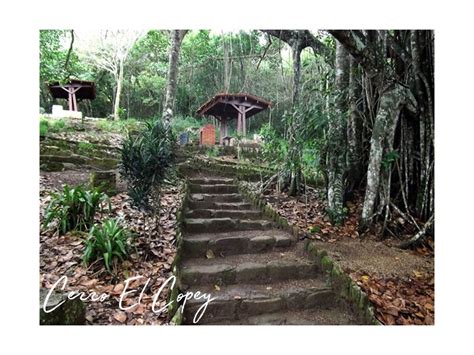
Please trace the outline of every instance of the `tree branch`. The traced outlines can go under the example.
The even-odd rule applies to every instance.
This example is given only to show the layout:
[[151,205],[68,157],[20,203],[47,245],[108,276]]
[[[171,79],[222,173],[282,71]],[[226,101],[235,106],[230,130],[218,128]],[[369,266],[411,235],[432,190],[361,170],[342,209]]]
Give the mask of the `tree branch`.
[[74,30],[70,30],[71,36],[71,40],[69,49],[67,54],[65,63],[64,68],[65,72],[67,72],[68,67],[70,60],[71,53],[72,53],[75,36],[74,35]]

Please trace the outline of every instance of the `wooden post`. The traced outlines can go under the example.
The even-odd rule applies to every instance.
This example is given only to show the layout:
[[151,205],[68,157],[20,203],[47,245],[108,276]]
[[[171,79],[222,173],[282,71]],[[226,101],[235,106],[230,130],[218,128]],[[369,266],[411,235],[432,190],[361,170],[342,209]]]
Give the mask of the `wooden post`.
[[242,128],[242,135],[245,136],[246,134],[246,111],[244,106],[241,106],[241,110]]
[[70,111],[73,111],[72,93],[72,91],[73,89],[70,87],[69,86],[67,90],[68,92],[68,106]]
[[220,121],[219,128],[219,144],[222,145],[223,145],[223,139],[225,132],[224,133],[225,118],[222,118],[221,116],[219,123]]
[[240,134],[241,132],[242,127],[241,126],[241,114],[239,110],[237,120],[237,134]]
[[76,93],[77,89],[72,93],[73,105],[73,109],[74,111],[78,111],[76,96]]

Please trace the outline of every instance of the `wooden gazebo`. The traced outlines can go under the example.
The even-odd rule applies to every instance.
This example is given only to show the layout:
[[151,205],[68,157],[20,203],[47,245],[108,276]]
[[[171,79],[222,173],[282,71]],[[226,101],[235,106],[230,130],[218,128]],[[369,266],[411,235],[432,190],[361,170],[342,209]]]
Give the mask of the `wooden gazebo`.
[[51,94],[53,98],[60,99],[64,99],[68,100],[69,111],[78,111],[78,107],[77,104],[78,100],[88,99],[91,100],[95,99],[96,95],[96,89],[94,81],[88,81],[72,79],[65,83],[55,82],[48,83],[48,87]]
[[223,138],[227,135],[228,121],[232,119],[237,119],[237,133],[245,135],[246,133],[246,119],[266,109],[271,106],[271,102],[257,96],[246,93],[228,94],[230,93],[221,93],[214,96],[200,107],[196,112],[198,116],[213,116],[219,121],[220,129],[220,144],[223,144]]

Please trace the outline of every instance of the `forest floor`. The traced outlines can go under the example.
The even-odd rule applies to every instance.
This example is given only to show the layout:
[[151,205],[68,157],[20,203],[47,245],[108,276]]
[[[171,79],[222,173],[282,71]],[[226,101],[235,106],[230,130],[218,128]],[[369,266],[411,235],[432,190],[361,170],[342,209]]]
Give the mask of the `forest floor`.
[[[132,206],[126,193],[122,191],[111,197],[112,211],[106,215],[110,217],[122,217],[124,225],[136,234],[136,245],[130,259],[122,263],[120,267],[115,269],[113,275],[107,272],[102,264],[94,263],[87,267],[83,266],[82,259],[84,247],[83,239],[87,236],[73,231],[61,236],[49,231],[40,231],[40,286],[50,289],[61,276],[66,275],[68,280],[65,290],[70,291],[106,293],[112,297],[103,302],[88,302],[86,309],[86,324],[126,324],[130,325],[151,324],[167,324],[167,313],[154,314],[151,309],[152,298],[167,278],[171,276],[171,265],[176,254],[175,237],[176,213],[181,200],[181,181],[177,181],[175,186],[168,186],[163,191],[159,216],[159,227],[151,214],[138,210]],[[42,172],[40,178],[40,210],[42,214],[50,198],[49,193],[60,190],[63,183],[73,186],[87,183],[88,173],[83,171],[66,171],[64,172]],[[139,275],[144,277],[131,283],[129,288],[140,289],[150,279],[140,304],[127,311],[121,311],[118,306],[125,279]],[[166,304],[167,289],[163,289],[157,304],[161,307]],[[133,294],[125,300],[125,307],[138,301]]]
[[266,192],[263,196],[279,214],[287,219],[289,223],[298,227],[304,237],[312,240],[319,249],[325,250],[359,285],[368,295],[376,310],[376,317],[384,324],[424,324],[429,325],[434,324],[434,242],[431,240],[414,250],[402,250],[397,247],[401,240],[393,237],[381,239],[375,235],[380,226],[371,234],[360,236],[358,232],[358,218],[362,204],[362,198],[357,196],[347,204],[349,212],[346,221],[340,226],[332,226],[325,212],[327,206],[320,190],[309,188],[305,196],[291,197],[274,189]]
[[[371,234],[360,236],[358,232],[358,221],[363,197],[356,195],[348,204],[348,217],[343,225],[332,226],[326,215],[326,205],[323,191],[309,188],[304,196],[291,197],[270,189],[263,197],[291,224],[297,226],[304,237],[310,239],[321,249],[325,250],[361,287],[375,306],[377,318],[384,324],[434,324],[434,242],[430,240],[414,250],[402,250],[396,247],[400,240],[412,232],[403,226],[403,220],[389,226],[400,239],[394,237],[379,239],[380,225]],[[176,254],[175,240],[176,213],[180,207],[183,180],[176,180],[172,186],[168,186],[163,190],[159,222],[151,215],[135,208],[130,204],[123,181],[118,182],[118,193],[111,197],[112,210],[108,213],[108,217],[122,217],[126,226],[136,234],[136,248],[130,259],[126,261],[111,276],[98,262],[86,267],[82,264],[84,234],[71,232],[61,236],[49,231],[40,230],[40,287],[50,288],[63,274],[68,276],[67,291],[104,292],[112,295],[106,302],[88,302],[86,318],[88,324],[168,324],[166,313],[156,314],[151,310],[152,297],[160,286],[171,274],[171,265]],[[92,170],[80,169],[40,173],[40,220],[50,199],[49,193],[60,190],[64,184],[75,186],[87,183]],[[62,132],[54,136],[77,141],[94,142],[115,147],[119,146],[123,132],[108,133],[98,129]],[[124,287],[123,280],[135,275],[145,276],[130,286],[136,288],[143,287],[149,277],[150,281],[145,290],[141,304],[125,312],[118,308],[119,297]],[[165,304],[167,295],[166,289],[160,295],[158,302],[160,306]],[[128,302],[135,303],[136,299],[129,297]],[[248,183],[253,188],[257,188],[256,184]]]

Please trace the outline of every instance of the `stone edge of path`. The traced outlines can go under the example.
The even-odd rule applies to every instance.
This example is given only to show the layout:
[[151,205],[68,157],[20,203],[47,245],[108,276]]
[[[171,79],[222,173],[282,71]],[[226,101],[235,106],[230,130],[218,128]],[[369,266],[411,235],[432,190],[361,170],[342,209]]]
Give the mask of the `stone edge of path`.
[[[330,258],[325,250],[318,249],[314,243],[309,240],[305,241],[305,249],[311,258],[316,261],[321,270],[327,275],[329,282],[335,293],[348,302],[359,317],[365,320],[367,324],[378,325],[383,325],[375,316],[375,311],[373,305],[368,298],[368,296],[336,262]],[[248,188],[242,181],[236,180],[239,191],[253,206],[261,210],[263,215],[271,219],[281,228],[289,232],[297,238],[300,234],[298,227],[289,224],[287,220],[280,216],[277,212],[270,204]]]
[[[180,208],[176,213],[176,255],[172,264],[172,273],[176,278],[178,277],[177,266],[182,258],[183,238],[182,228],[185,217],[185,212],[187,207],[187,203],[190,193],[188,177],[185,177],[183,187],[184,185]],[[183,307],[178,305],[177,297],[179,292],[177,282],[174,287],[169,291],[167,302],[169,304],[168,309],[168,319],[171,325],[181,325],[183,321]]]

